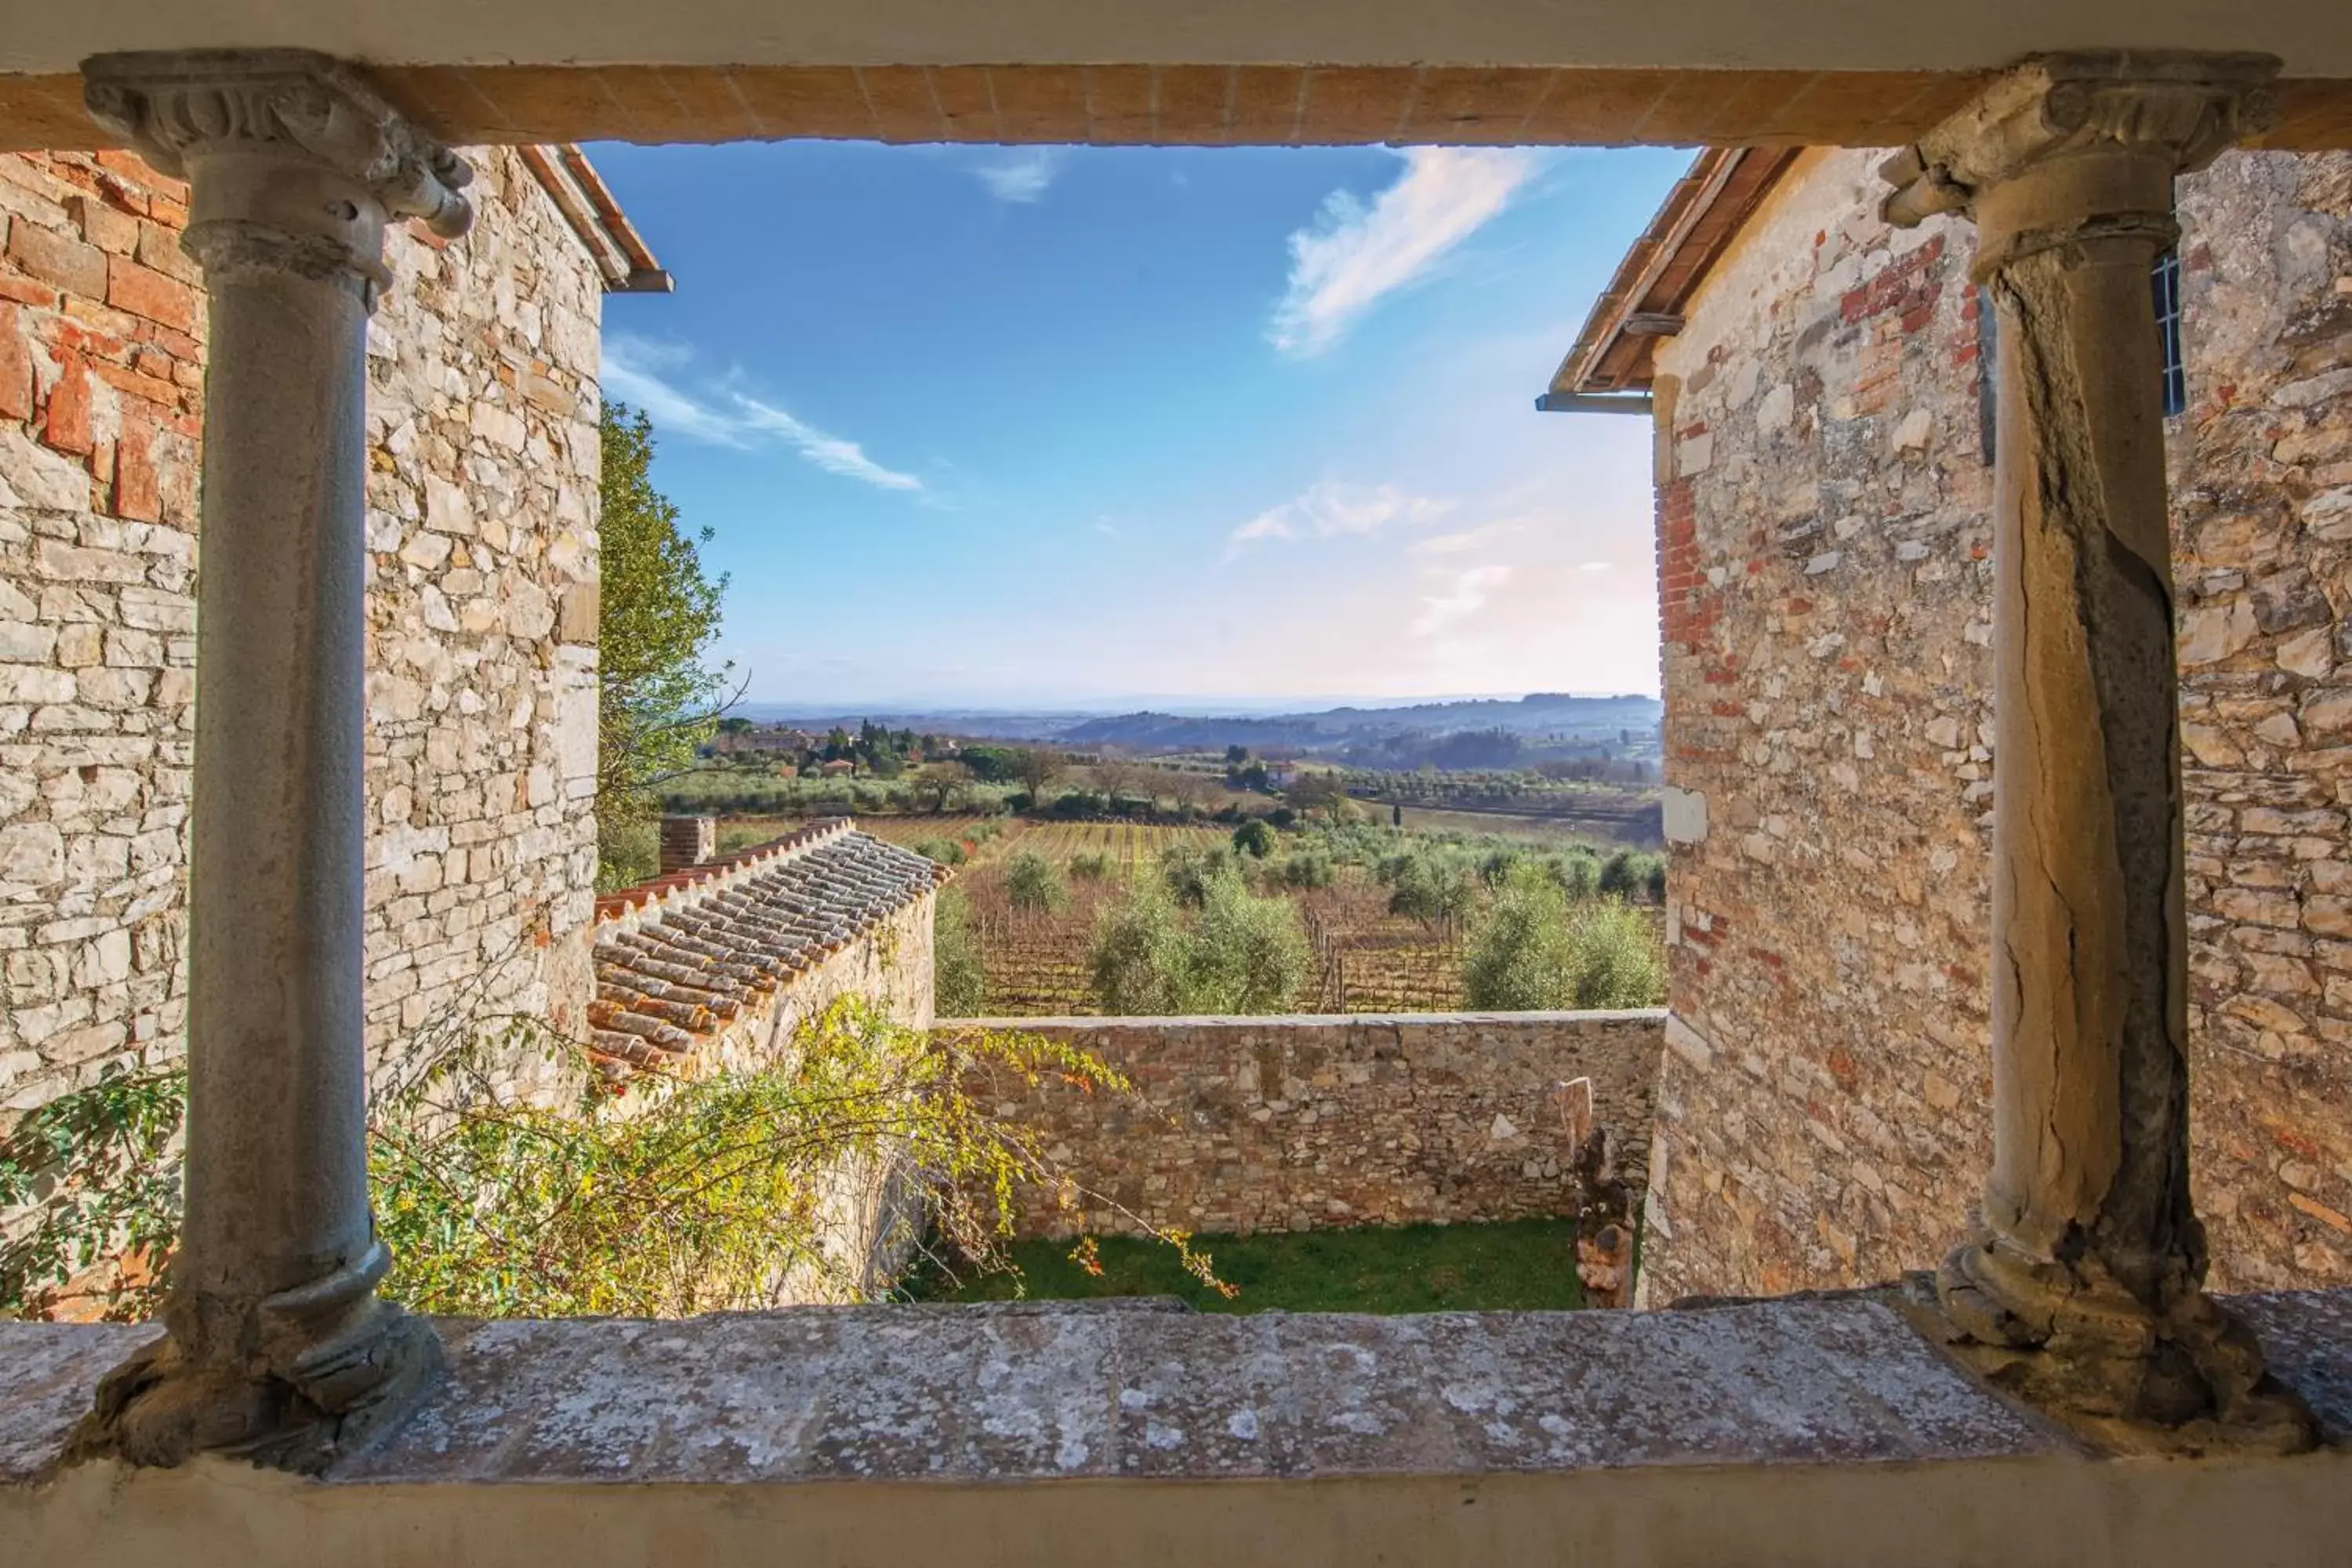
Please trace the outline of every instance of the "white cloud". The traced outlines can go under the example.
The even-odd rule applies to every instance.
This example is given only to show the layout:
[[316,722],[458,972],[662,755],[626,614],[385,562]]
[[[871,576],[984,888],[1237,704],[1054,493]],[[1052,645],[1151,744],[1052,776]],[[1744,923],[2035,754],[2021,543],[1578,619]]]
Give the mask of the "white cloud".
[[1515,569],[1507,565],[1482,565],[1443,576],[1434,591],[1423,596],[1421,612],[1411,626],[1412,636],[1424,638],[1470,617],[1485,607],[1494,594],[1512,578]]
[[1613,570],[1613,563],[1606,561],[1588,561],[1580,563],[1578,570],[1587,573],[1601,573]]
[[1033,148],[1011,152],[973,166],[971,172],[996,200],[1015,204],[1031,204],[1040,201],[1066,162],[1065,151],[1057,148]]
[[1292,264],[1286,294],[1276,310],[1267,336],[1277,349],[1295,355],[1312,355],[1330,347],[1382,297],[1412,282],[1508,205],[1512,198],[1541,168],[1542,154],[1523,149],[1414,148],[1402,152],[1405,172],[1368,207],[1344,189],[1328,196],[1315,226],[1290,236]]
[[743,449],[781,443],[820,469],[885,489],[923,491],[920,478],[884,467],[867,457],[859,444],[814,427],[786,411],[722,384],[713,394],[699,397],[682,389],[665,374],[684,370],[693,356],[688,346],[614,333],[605,342],[601,385],[609,395],[644,410],[658,431],[704,444]]
[[1433,521],[1454,509],[1454,501],[1413,495],[1389,484],[1371,487],[1349,485],[1328,479],[1318,482],[1298,497],[1262,512],[1236,528],[1228,538],[1228,559],[1258,541],[1370,535],[1391,524],[1417,525]]
[[1413,553],[1423,555],[1449,555],[1465,553],[1502,539],[1526,532],[1532,524],[1526,519],[1513,519],[1490,523],[1469,530],[1432,536],[1418,542],[1411,547]]

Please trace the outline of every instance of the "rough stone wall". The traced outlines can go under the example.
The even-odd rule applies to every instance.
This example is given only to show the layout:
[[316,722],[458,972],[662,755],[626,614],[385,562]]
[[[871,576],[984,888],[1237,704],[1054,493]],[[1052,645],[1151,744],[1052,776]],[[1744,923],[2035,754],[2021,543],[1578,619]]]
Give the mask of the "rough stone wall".
[[[1930,1262],[1967,1222],[1990,1156],[1987,988],[1990,771],[1990,467],[1982,449],[1970,228],[1956,219],[1895,231],[1875,218],[1874,153],[1809,154],[1693,302],[1686,331],[1662,350],[1659,539],[1664,678],[1672,1006],[1652,1169],[1646,1299],[1858,1284]],[[2236,1287],[2344,1281],[2352,1163],[2343,1035],[2352,924],[2339,784],[2352,706],[2333,676],[2352,647],[2341,623],[2352,515],[2352,310],[2345,160],[2236,154],[2181,184],[2190,413],[2169,423],[2182,620],[2198,1201],[2211,1228],[2217,1282]]]
[[1644,1290],[1653,1301],[1698,1290],[1765,1291],[1882,1277],[1923,1260],[1964,1218],[1990,1155],[1983,963],[1990,799],[1990,474],[1979,447],[1970,229],[1954,221],[1895,231],[1875,218],[1874,157],[1862,152],[1808,154],[1693,302],[1685,331],[1661,348],[1660,556],[1670,872],[1667,921],[1673,1005],[1654,1146]]
[[204,321],[194,267],[176,247],[187,192],[127,154],[0,153],[0,1121],[89,1081],[110,1061],[158,1058],[177,1049],[183,1005],[184,860],[193,698],[194,540]]
[[600,279],[585,249],[510,149],[472,150],[477,224],[466,239],[445,246],[411,226],[394,235],[386,258],[396,281],[370,325],[368,1028],[372,1059],[403,1041],[509,1012],[544,1017],[577,1030],[591,984],[586,947],[593,899]]
[[[403,227],[387,246],[394,279],[370,330],[368,1003],[372,1058],[437,1019],[531,1011],[575,1025],[589,991],[585,937],[592,912],[599,279],[583,248],[511,152],[476,152],[478,227],[446,247]],[[196,505],[205,326],[199,273],[178,248],[186,190],[124,153],[0,155],[0,1118],[91,1081],[110,1062],[168,1060],[182,1047],[184,894],[193,688]]]
[[1503,1219],[1570,1213],[1565,1133],[1551,1095],[1559,1082],[1591,1076],[1598,1120],[1616,1131],[1628,1177],[1638,1184],[1644,1166],[1662,1014],[1649,1012],[979,1021],[1050,1037],[1094,1053],[1134,1082],[1140,1100],[1082,1093],[1055,1078],[1033,1086],[996,1079],[972,1086],[975,1096],[1037,1134],[1053,1157],[1095,1196],[1021,1194],[1021,1235],[1133,1234],[1139,1224],[1212,1234]]
[[2352,154],[2234,154],[2180,184],[2188,415],[2169,422],[2177,581],[2180,601],[2191,961],[2190,1025],[2195,1197],[2211,1235],[2218,1282],[2235,1289],[2352,1284],[2352,854],[2347,852],[2347,807],[2352,807]]

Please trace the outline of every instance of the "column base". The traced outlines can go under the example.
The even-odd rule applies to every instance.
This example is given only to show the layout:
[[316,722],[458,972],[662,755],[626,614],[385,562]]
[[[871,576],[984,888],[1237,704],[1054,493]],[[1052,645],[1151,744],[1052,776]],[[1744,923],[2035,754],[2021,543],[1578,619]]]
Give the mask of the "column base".
[[248,1356],[201,1357],[189,1351],[177,1321],[171,1334],[141,1351],[101,1380],[92,1409],[68,1445],[68,1463],[109,1457],[137,1466],[170,1468],[208,1452],[299,1473],[317,1474],[394,1427],[438,1381],[445,1365],[441,1343],[431,1323],[371,1293],[389,1258],[379,1243],[362,1263],[315,1285],[268,1300],[252,1321],[260,1347]]
[[1916,1278],[1913,1300],[1934,1302],[1948,1352],[1979,1375],[2110,1451],[2192,1454],[2226,1451],[2278,1454],[2306,1451],[2319,1443],[2318,1424],[2298,1395],[2270,1375],[2257,1339],[2200,1289],[2187,1288],[2163,1310],[2151,1310],[2089,1257],[2072,1263],[2031,1256],[2003,1237],[1981,1231],[1947,1255],[1928,1290],[1924,1277]]

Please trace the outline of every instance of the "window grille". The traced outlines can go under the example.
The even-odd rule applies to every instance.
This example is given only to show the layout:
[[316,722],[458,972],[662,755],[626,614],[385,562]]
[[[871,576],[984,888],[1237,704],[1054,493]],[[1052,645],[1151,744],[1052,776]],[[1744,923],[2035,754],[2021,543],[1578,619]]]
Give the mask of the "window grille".
[[2162,371],[2162,403],[2164,415],[2168,417],[2184,413],[2187,405],[2181,324],[2179,258],[2177,249],[2168,249],[2157,260],[2151,277]]

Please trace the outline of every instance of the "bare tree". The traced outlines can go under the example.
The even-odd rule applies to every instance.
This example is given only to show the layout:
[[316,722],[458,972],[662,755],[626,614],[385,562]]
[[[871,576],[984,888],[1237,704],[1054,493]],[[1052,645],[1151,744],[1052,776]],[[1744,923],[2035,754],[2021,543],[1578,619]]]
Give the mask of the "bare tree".
[[1045,806],[1044,791],[1049,784],[1066,771],[1066,759],[1063,754],[1042,748],[1030,748],[1018,752],[1015,772],[1030,795],[1033,810]]

